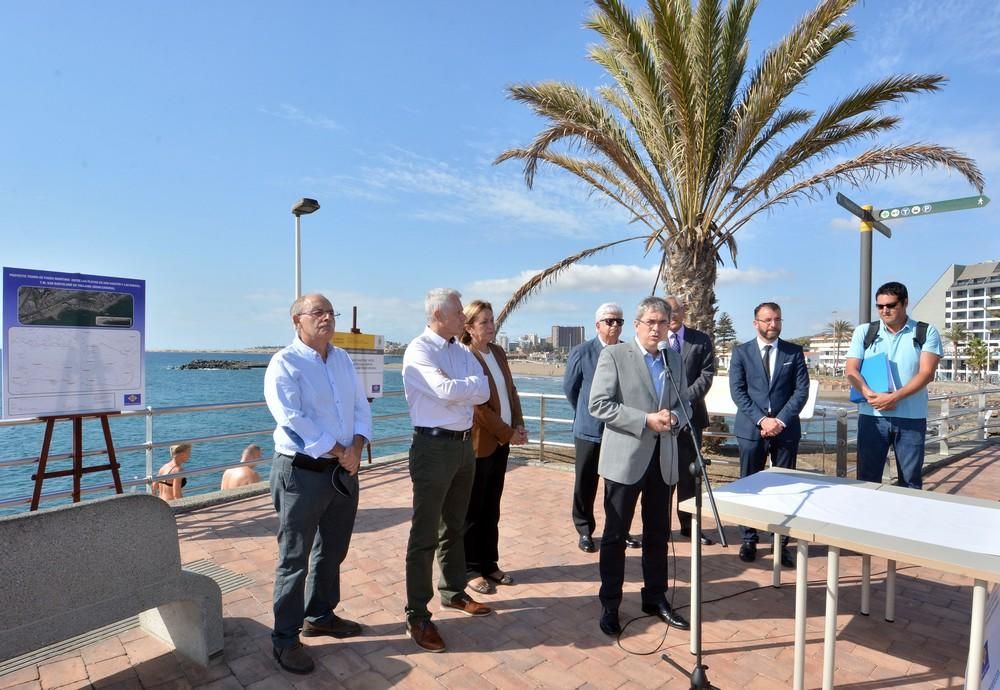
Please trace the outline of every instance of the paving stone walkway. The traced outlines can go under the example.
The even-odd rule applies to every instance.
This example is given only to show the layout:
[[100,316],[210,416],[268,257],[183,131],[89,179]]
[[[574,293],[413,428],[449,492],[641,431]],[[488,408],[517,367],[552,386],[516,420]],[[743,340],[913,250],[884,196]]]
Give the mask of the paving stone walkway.
[[[179,515],[182,560],[186,563],[204,559],[253,579],[253,583],[224,595],[225,653],[206,670],[186,663],[138,628],[42,663],[0,677],[0,690],[70,688],[276,689],[383,688],[687,688],[691,664],[689,636],[639,612],[640,560],[638,552],[629,552],[622,619],[629,622],[618,644],[598,631],[597,555],[579,552],[569,514],[573,472],[551,467],[512,465],[507,478],[501,524],[501,562],[517,582],[479,599],[496,608],[496,616],[472,619],[432,604],[435,620],[449,648],[445,654],[422,653],[404,634],[402,619],[404,600],[403,564],[410,517],[410,485],[405,461],[364,468],[361,503],[350,553],[341,578],[345,598],[338,612],[365,625],[364,636],[347,640],[304,638],[319,666],[305,677],[283,673],[271,659],[270,632],[276,520],[266,495]],[[899,564],[895,623],[882,621],[884,561],[873,558],[872,616],[860,617],[860,556],[843,554],[836,679],[838,688],[962,688],[968,639],[971,581],[927,569]],[[740,563],[735,548],[705,547],[705,645],[709,679],[718,687],[767,690],[791,686],[795,572],[785,571],[781,589],[770,588],[770,549],[762,547],[757,563]],[[925,488],[995,500],[1000,493],[1000,444],[994,444],[931,474]],[[825,583],[825,549],[816,546],[811,552],[806,687],[820,687]],[[673,543],[670,576],[674,604],[687,610],[689,587],[689,544],[683,540]],[[729,540],[738,544],[736,527],[726,527]]]

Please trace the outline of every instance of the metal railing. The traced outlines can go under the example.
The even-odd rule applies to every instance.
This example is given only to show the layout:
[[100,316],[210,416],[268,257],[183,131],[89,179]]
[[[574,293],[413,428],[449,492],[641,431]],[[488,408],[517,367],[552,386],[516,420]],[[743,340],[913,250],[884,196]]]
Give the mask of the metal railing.
[[[228,462],[195,468],[168,475],[154,476],[154,450],[181,443],[201,443],[270,436],[274,427],[156,441],[154,436],[155,420],[164,416],[228,410],[267,408],[264,401],[239,402],[156,408],[125,412],[113,418],[141,417],[145,419],[145,439],[143,443],[116,447],[117,455],[134,452],[145,452],[145,477],[121,481],[124,488],[144,487],[150,492],[154,481],[219,473],[234,467],[270,462],[270,458],[263,458],[252,463]],[[992,430],[1000,431],[1000,413],[992,415],[988,406],[989,396],[1000,394],[1000,388],[931,396],[931,401],[940,401],[940,415],[928,419],[927,445],[939,443],[939,455],[950,455],[953,440],[972,435],[977,440],[985,440]],[[848,476],[850,451],[857,438],[849,436],[849,420],[857,414],[855,408],[816,405],[814,420],[804,424],[804,438],[819,437],[821,451],[825,458],[829,447],[835,458],[836,476]],[[563,395],[521,392],[521,400],[538,400],[538,415],[525,415],[525,420],[537,424],[537,438],[529,439],[529,446],[537,447],[539,460],[546,463],[546,448],[573,449],[574,443],[550,439],[546,425],[559,425],[565,430],[572,427],[572,418],[547,416],[550,404],[568,406]],[[373,438],[372,449],[409,442],[411,435],[407,433]],[[37,463],[37,455],[0,460],[0,470]],[[45,424],[39,419],[0,420],[0,429]],[[373,415],[373,424],[377,431],[380,422],[408,418],[407,411]],[[0,500],[0,510],[30,503],[30,494]],[[114,489],[112,482],[81,487],[81,494],[106,493]],[[68,489],[42,493],[42,501],[70,498],[73,492]],[[704,438],[725,440],[732,437],[727,431],[705,430]],[[54,453],[49,456],[49,462],[72,459],[72,453]],[[86,457],[107,455],[105,449],[88,449],[81,454]],[[402,398],[402,390],[384,393],[384,398]],[[833,433],[833,442],[829,443],[830,426]],[[834,424],[826,423],[832,417]]]

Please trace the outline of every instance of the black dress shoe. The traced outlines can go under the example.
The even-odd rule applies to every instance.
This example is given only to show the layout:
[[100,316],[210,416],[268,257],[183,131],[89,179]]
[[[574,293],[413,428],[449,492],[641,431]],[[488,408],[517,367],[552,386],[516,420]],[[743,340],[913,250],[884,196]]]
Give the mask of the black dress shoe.
[[273,654],[275,659],[282,668],[292,673],[303,675],[311,673],[314,669],[314,662],[305,650],[301,643],[297,643],[292,646],[283,648],[273,647]]
[[600,619],[599,624],[601,631],[610,636],[618,636],[621,632],[621,628],[619,620],[618,610],[604,607]]
[[593,553],[597,551],[594,541],[590,535],[581,535],[578,544],[579,549],[588,553]]
[[643,604],[642,609],[643,613],[654,615],[669,625],[681,630],[686,630],[690,629],[690,624],[683,616],[673,611],[668,602],[664,601],[657,604]]
[[787,568],[791,568],[795,567],[795,561],[788,547],[783,545],[780,550],[780,561],[782,566]]
[[[702,532],[700,535],[700,541],[703,546],[709,546],[714,544],[713,540]],[[691,535],[690,529],[682,529],[681,532],[682,536],[686,539],[690,539]]]
[[625,540],[626,547],[634,549],[640,549],[642,546],[642,542],[641,537],[637,537],[632,535],[628,535]]
[[756,558],[756,544],[752,543],[743,543],[739,552],[739,557],[742,562],[753,562]]
[[301,634],[305,637],[330,636],[341,639],[360,635],[362,631],[361,625],[355,622],[339,617],[335,613],[331,613],[327,621],[322,623],[313,623],[307,620],[303,622]]

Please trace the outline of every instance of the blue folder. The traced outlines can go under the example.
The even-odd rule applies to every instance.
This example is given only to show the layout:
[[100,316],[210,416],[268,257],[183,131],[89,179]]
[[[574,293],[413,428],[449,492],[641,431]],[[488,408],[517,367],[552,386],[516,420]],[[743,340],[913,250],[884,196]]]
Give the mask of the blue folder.
[[[897,389],[895,383],[888,358],[885,353],[879,353],[863,359],[860,371],[869,388],[880,393],[890,392]],[[857,403],[866,401],[863,395],[852,386],[850,392],[850,401]]]

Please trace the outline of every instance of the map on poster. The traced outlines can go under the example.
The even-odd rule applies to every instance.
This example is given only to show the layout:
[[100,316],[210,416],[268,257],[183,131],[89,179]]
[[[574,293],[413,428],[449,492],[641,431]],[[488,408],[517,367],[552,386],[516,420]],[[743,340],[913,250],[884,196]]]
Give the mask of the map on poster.
[[5,419],[138,409],[142,407],[144,394],[144,324],[145,281],[132,279],[4,267],[3,272],[3,415]]

